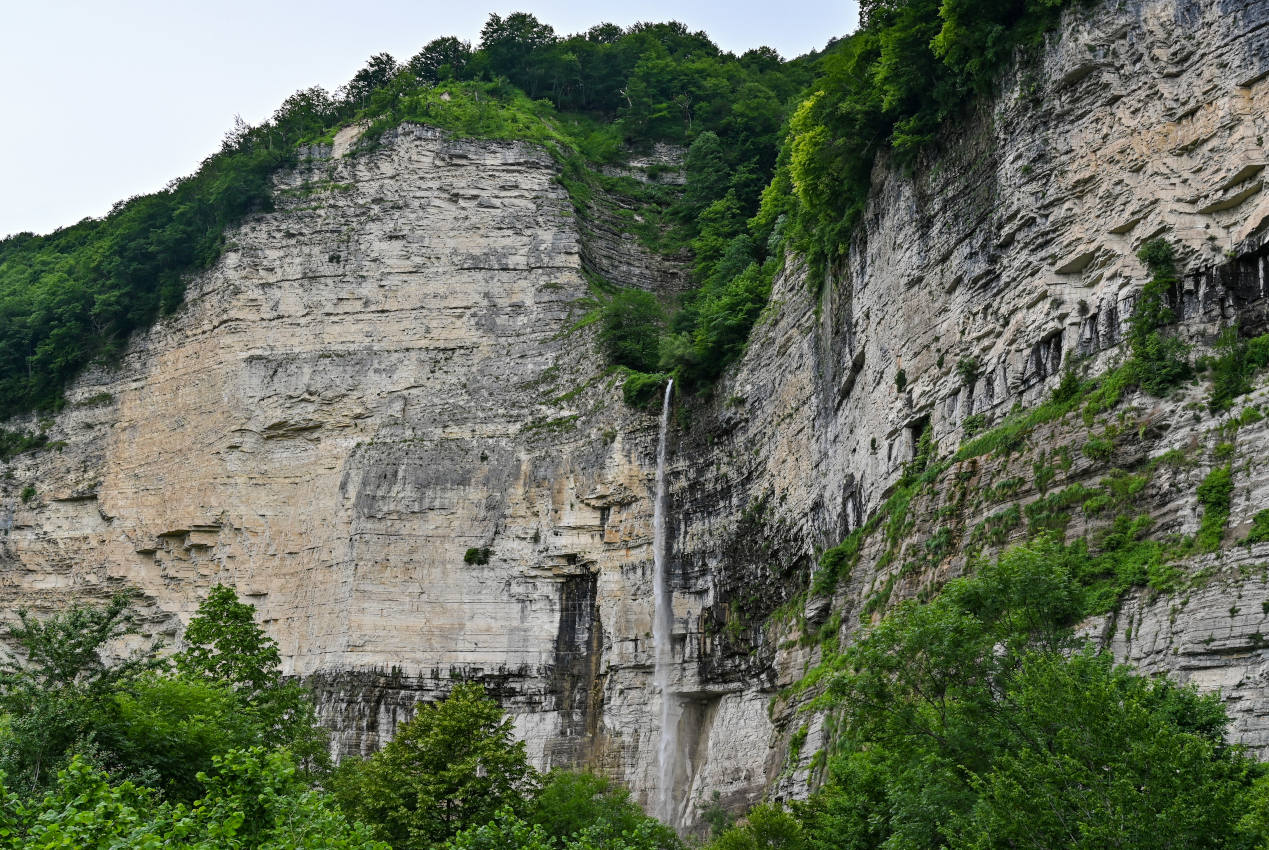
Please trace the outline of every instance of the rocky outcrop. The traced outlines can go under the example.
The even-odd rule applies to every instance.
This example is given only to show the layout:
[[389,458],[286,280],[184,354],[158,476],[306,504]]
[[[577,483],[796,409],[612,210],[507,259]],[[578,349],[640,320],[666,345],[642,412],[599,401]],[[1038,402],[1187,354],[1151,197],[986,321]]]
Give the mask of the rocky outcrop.
[[[120,366],[84,375],[49,428],[50,448],[13,459],[0,486],[4,523],[0,590],[6,603],[48,608],[129,585],[142,591],[149,630],[173,638],[211,584],[229,582],[256,605],[290,672],[311,681],[342,753],[371,751],[419,701],[444,693],[454,679],[478,677],[511,709],[538,765],[585,765],[627,780],[645,799],[654,791],[660,696],[652,690],[651,497],[657,419],[626,408],[595,344],[586,271],[669,294],[683,286],[682,266],[650,258],[622,233],[623,201],[609,198],[578,216],[545,153],[522,143],[464,141],[411,125],[354,154],[351,131],[277,182],[277,209],[238,228],[220,264],[191,284],[184,308],[134,340]],[[1101,481],[1110,465],[1154,471],[1135,508],[1155,518],[1157,534],[1191,532],[1199,520],[1194,487],[1224,456],[1198,386],[1168,400],[1128,399],[1109,462],[1082,454],[1090,427],[1077,417],[1048,424],[1016,452],[950,468],[937,491],[916,500],[896,558],[870,538],[857,568],[829,600],[803,595],[818,553],[864,523],[892,490],[927,425],[946,455],[960,441],[968,415],[990,422],[1044,397],[1075,359],[1092,372],[1114,362],[1144,271],[1133,255],[1143,241],[1164,234],[1180,248],[1186,275],[1174,298],[1186,336],[1201,344],[1229,320],[1264,328],[1269,197],[1262,191],[1269,106],[1269,11],[1263,3],[1130,0],[1071,11],[1040,57],[1015,71],[999,97],[947,137],[910,178],[878,164],[871,204],[845,262],[813,293],[798,259],[789,259],[743,358],[708,399],[680,399],[671,443],[669,527],[683,752],[675,790],[682,824],[694,825],[708,801],[738,808],[765,793],[803,792],[827,729],[782,691],[819,659],[817,641],[799,639],[826,626],[847,640],[873,597],[906,598],[965,568],[970,542],[988,552],[1025,534],[1026,521],[974,536],[1000,513],[1034,504],[1058,487]],[[1224,690],[1243,741],[1265,748],[1261,550],[1232,546],[1256,510],[1269,505],[1266,427],[1253,421],[1236,430],[1232,516],[1225,551],[1181,563],[1186,592],[1133,595],[1114,618],[1087,624],[1124,659]],[[952,545],[903,572],[953,514]],[[1066,533],[1094,532],[1101,519],[1077,515]]]

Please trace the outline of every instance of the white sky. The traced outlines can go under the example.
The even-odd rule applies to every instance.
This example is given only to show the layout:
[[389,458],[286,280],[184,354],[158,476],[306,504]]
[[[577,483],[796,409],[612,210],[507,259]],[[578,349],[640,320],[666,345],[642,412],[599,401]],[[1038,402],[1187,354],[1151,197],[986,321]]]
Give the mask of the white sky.
[[475,42],[489,12],[530,11],[561,33],[578,32],[605,20],[625,26],[640,20],[680,20],[694,30],[704,29],[722,48],[736,52],[765,44],[792,58],[855,29],[858,0],[685,0],[630,3],[607,0],[529,0],[509,6],[502,0],[450,2],[391,0],[214,0],[33,0],[0,0],[4,35],[0,58],[0,236],[22,231],[45,232],[105,213],[116,200],[159,189],[172,179],[192,172],[203,158],[216,150],[237,113],[252,124],[266,119],[291,92],[317,84],[332,90],[347,81],[373,53],[387,51],[403,62],[434,37],[451,34]]

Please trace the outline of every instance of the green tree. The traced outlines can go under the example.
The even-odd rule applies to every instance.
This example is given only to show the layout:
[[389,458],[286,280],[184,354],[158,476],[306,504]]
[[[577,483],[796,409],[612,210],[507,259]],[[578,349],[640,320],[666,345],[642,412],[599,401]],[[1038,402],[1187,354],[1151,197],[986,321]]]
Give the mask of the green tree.
[[717,133],[706,131],[698,135],[689,148],[684,163],[686,178],[683,201],[687,215],[694,217],[709,204],[722,198],[727,192],[730,180],[730,170],[727,164],[722,144]]
[[400,66],[389,53],[380,53],[371,56],[366,65],[356,73],[345,89],[344,98],[347,103],[364,107],[373,93],[378,89],[385,88],[401,70]]
[[419,80],[433,84],[446,79],[461,78],[471,58],[471,44],[451,36],[433,39],[408,61],[407,67]]
[[218,583],[211,590],[186,628],[183,638],[184,648],[174,656],[177,669],[184,673],[222,683],[249,696],[257,695],[277,686],[281,678],[281,658],[276,642],[255,623],[255,606],[240,602],[233,588]]
[[537,774],[528,764],[523,742],[514,741],[511,721],[479,683],[458,684],[448,697],[438,702],[419,705],[414,718],[398,727],[392,741],[364,762],[350,759],[341,764],[334,778],[336,793],[345,810],[360,820],[373,824],[381,837],[399,848],[426,848],[447,840],[460,831],[490,821],[504,806],[519,815],[537,786]]
[[554,43],[556,38],[553,28],[540,22],[532,13],[515,12],[503,17],[497,14],[491,14],[482,28],[480,46],[493,73],[503,75],[525,90],[531,98],[537,97],[544,74],[541,66],[534,61],[536,52]]
[[186,628],[183,649],[174,656],[176,669],[185,675],[220,684],[233,690],[264,725],[280,736],[278,742],[290,749],[310,768],[321,769],[328,765],[327,735],[317,722],[311,698],[301,683],[282,679],[279,651],[276,642],[255,623],[255,606],[240,602],[233,588],[218,584],[211,590]]
[[602,329],[599,333],[610,362],[643,372],[655,371],[658,362],[660,337],[665,323],[664,312],[653,293],[635,289],[623,289],[604,305],[601,315]]
[[1151,273],[1151,277],[1139,293],[1130,318],[1128,338],[1134,357],[1134,378],[1143,390],[1152,396],[1160,396],[1191,374],[1187,346],[1180,340],[1164,332],[1164,328],[1175,321],[1175,314],[1168,305],[1169,296],[1177,289],[1177,278],[1175,248],[1163,238],[1157,238],[1144,244],[1137,255]]
[[24,794],[49,784],[76,749],[92,747],[101,721],[111,715],[113,695],[124,688],[136,676],[161,664],[153,657],[135,656],[110,664],[106,654],[111,641],[136,631],[129,609],[129,596],[120,594],[103,607],[77,606],[39,621],[26,610],[19,611],[19,623],[9,629],[8,637],[18,648],[18,658],[0,665],[0,707],[8,717],[8,731],[0,740],[0,768]]

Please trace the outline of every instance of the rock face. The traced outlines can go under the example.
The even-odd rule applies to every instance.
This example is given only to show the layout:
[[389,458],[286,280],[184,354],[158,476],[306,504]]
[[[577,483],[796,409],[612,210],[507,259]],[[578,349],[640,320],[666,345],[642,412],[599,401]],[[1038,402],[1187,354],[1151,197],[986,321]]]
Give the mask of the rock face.
[[[119,369],[85,375],[48,431],[56,447],[14,459],[2,486],[5,532],[0,558],[4,602],[47,608],[130,584],[142,590],[152,632],[173,636],[214,582],[231,583],[256,606],[292,672],[311,681],[342,753],[371,751],[419,701],[443,694],[455,678],[481,678],[513,713],[538,765],[585,765],[627,780],[645,800],[654,794],[660,695],[652,690],[651,503],[657,417],[624,408],[589,325],[585,265],[621,283],[671,292],[683,288],[683,268],[638,252],[612,204],[578,221],[546,155],[529,145],[455,140],[427,128],[403,127],[372,151],[348,155],[349,136],[278,180],[278,209],[242,226],[217,267],[191,284],[184,309],[135,339]],[[1120,356],[1126,319],[1145,276],[1134,251],[1158,234],[1178,245],[1186,274],[1174,298],[1183,335],[1201,345],[1233,319],[1257,334],[1267,329],[1269,8],[1259,1],[1126,0],[1071,12],[1038,60],[1014,73],[997,99],[948,137],[911,178],[878,165],[870,208],[846,260],[817,294],[791,258],[743,357],[708,402],[682,399],[671,442],[670,534],[682,754],[675,789],[681,825],[693,826],[707,800],[738,808],[764,793],[802,794],[825,736],[822,721],[779,695],[819,658],[815,642],[790,639],[839,620],[846,640],[879,590],[898,600],[963,569],[969,553],[1021,539],[1027,523],[1000,524],[1060,487],[1102,480],[1110,467],[1153,470],[1135,506],[1155,519],[1155,534],[1192,532],[1200,519],[1194,489],[1211,467],[1231,462],[1234,490],[1226,551],[1181,563],[1188,591],[1131,597],[1115,617],[1087,625],[1126,660],[1224,690],[1242,740],[1267,750],[1268,546],[1233,547],[1256,511],[1269,506],[1269,431],[1264,420],[1238,426],[1206,414],[1201,386],[1168,400],[1128,399],[1109,460],[1084,456],[1091,428],[1077,418],[1048,424],[1019,452],[949,469],[940,493],[915,501],[895,558],[870,537],[856,569],[829,600],[803,596],[817,554],[862,524],[891,491],[927,425],[946,455],[960,441],[968,415],[991,421],[1044,397],[1072,362],[1098,372]],[[910,571],[899,568],[946,527],[954,545]],[[1097,529],[1092,516],[1066,528],[1068,536]],[[805,726],[805,743],[790,757],[789,738]]]

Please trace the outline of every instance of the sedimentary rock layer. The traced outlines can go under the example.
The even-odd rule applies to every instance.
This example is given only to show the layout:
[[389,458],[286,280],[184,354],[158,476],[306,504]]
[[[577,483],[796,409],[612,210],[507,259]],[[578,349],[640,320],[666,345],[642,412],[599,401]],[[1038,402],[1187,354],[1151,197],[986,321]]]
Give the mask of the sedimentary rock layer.
[[[236,229],[221,263],[191,283],[184,308],[133,340],[120,366],[84,375],[48,428],[51,448],[14,458],[0,487],[4,526],[0,590],[6,603],[46,609],[129,585],[141,590],[151,633],[172,637],[215,581],[236,585],[281,645],[287,670],[312,682],[341,752],[371,751],[418,700],[443,694],[455,678],[480,677],[512,711],[538,765],[583,764],[627,780],[645,800],[653,793],[659,698],[652,688],[651,487],[657,434],[655,413],[628,410],[596,344],[584,266],[623,283],[673,293],[685,285],[682,265],[650,258],[620,232],[619,200],[577,217],[545,153],[525,144],[460,140],[410,125],[357,152],[354,129],[277,181],[277,209]],[[840,615],[846,640],[879,586],[901,599],[965,568],[965,539],[991,517],[1107,471],[1080,454],[1088,426],[1057,422],[1036,435],[1025,453],[950,470],[946,490],[915,505],[904,554],[940,533],[940,510],[960,490],[956,547],[921,569],[898,576],[874,540],[832,599],[801,598],[817,554],[860,525],[893,487],[927,423],[945,454],[958,444],[967,415],[993,420],[1043,397],[1077,357],[1093,372],[1121,357],[1124,324],[1146,275],[1134,252],[1159,234],[1177,244],[1186,276],[1175,297],[1183,335],[1201,344],[1227,321],[1265,329],[1269,8],[1257,1],[1130,0],[1070,11],[1044,50],[1011,73],[999,96],[955,128],[909,177],[878,163],[870,207],[845,259],[814,292],[798,259],[790,256],[743,358],[708,399],[679,399],[670,440],[670,550],[684,750],[675,793],[687,825],[716,791],[727,806],[804,790],[823,724],[778,694],[819,658],[815,643],[791,639]],[[1181,568],[1204,577],[1184,599],[1135,594],[1114,619],[1087,624],[1125,659],[1225,689],[1242,740],[1269,747],[1263,696],[1263,545],[1194,559]],[[1190,448],[1191,466],[1160,468],[1141,501],[1162,532],[1191,532],[1199,520],[1193,487],[1219,460],[1198,387],[1173,400],[1132,399],[1113,463],[1135,469],[1172,449]],[[1229,542],[1269,500],[1269,433],[1261,422],[1237,430]],[[1030,471],[1063,446],[1071,459],[1041,484]],[[807,725],[800,758],[788,758],[789,734]],[[986,548],[1021,538],[1021,525]]]

